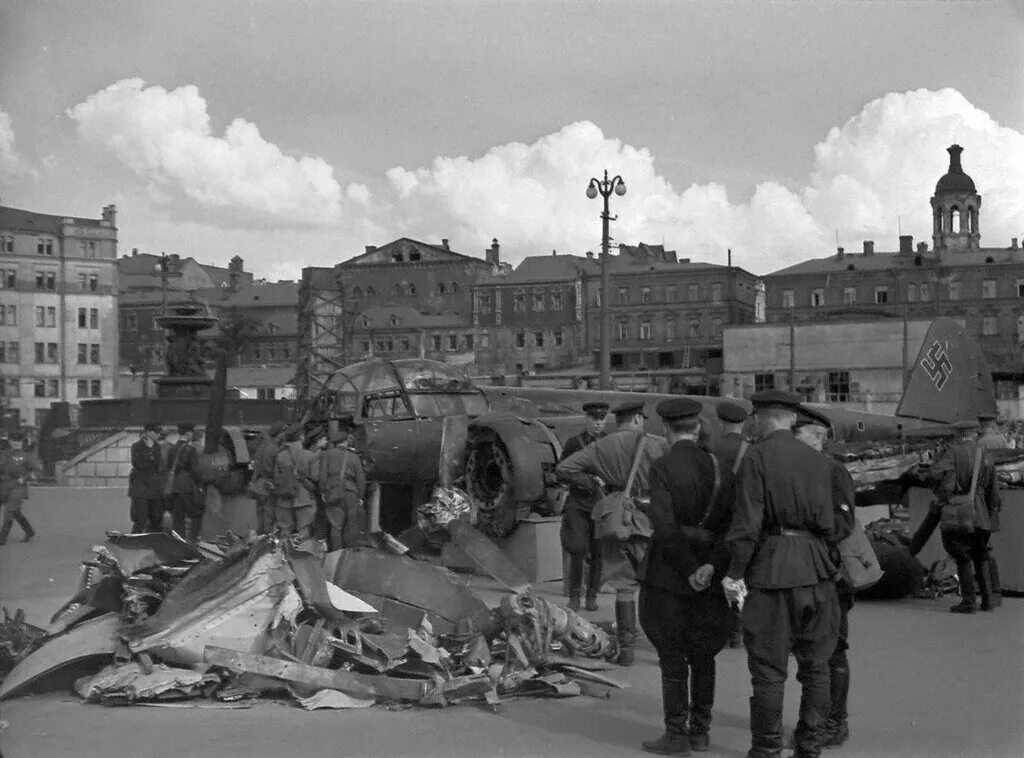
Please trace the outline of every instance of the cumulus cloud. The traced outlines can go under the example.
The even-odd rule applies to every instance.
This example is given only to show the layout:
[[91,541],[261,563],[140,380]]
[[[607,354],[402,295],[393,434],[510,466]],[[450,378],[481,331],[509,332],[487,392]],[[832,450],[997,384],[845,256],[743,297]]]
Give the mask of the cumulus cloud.
[[76,122],[80,137],[113,153],[124,165],[157,188],[169,192],[180,192],[202,205],[289,223],[333,224],[342,214],[342,191],[330,165],[320,157],[290,157],[261,135],[257,126],[241,118],[234,119],[220,136],[213,134],[206,102],[195,86],[185,86],[169,91],[157,86],[148,86],[139,78],[121,80],[96,93],[66,112]]
[[8,181],[31,173],[30,169],[25,165],[19,156],[15,144],[15,135],[9,114],[0,108],[0,181]]
[[962,163],[982,194],[982,244],[1003,246],[1024,217],[1024,173],[1006,167],[1024,165],[1024,135],[1000,125],[955,90],[922,90],[889,94],[868,104],[844,125],[834,127],[814,149],[814,167],[803,186],[789,188],[769,179],[759,184],[748,199],[732,199],[720,183],[693,185],[679,192],[657,171],[653,154],[607,136],[590,121],[571,124],[530,144],[514,143],[495,147],[478,157],[437,157],[430,166],[410,170],[399,166],[388,171],[394,232],[433,239],[442,236],[483,244],[496,235],[515,257],[555,249],[577,253],[599,247],[598,201],[588,201],[582,193],[591,174],[606,166],[626,177],[627,196],[614,198],[613,236],[620,242],[664,242],[683,256],[721,261],[730,246],[744,266],[761,274],[803,259],[832,254],[836,229],[850,250],[862,239],[876,239],[878,250],[896,250],[898,229],[927,240],[931,232],[929,198],[949,162],[944,149],[955,141],[966,147]]

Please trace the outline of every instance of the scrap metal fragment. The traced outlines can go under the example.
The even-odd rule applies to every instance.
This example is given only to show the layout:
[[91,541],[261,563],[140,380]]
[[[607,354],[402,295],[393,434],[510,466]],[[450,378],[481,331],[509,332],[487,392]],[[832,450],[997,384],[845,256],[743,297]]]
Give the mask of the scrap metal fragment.
[[110,664],[97,674],[79,679],[75,684],[75,691],[87,702],[101,702],[105,704],[131,704],[141,700],[176,700],[203,696],[221,682],[220,677],[206,667],[195,669],[174,668],[156,663],[148,673],[140,663]]
[[530,582],[525,573],[501,551],[491,539],[465,521],[453,520],[447,524],[453,544],[459,548],[484,572],[495,579],[510,591],[519,593],[530,589]]
[[375,698],[371,697],[361,698],[353,696],[337,690],[327,689],[322,689],[308,697],[295,697],[301,706],[307,710],[330,709],[356,709],[369,707],[375,704]]

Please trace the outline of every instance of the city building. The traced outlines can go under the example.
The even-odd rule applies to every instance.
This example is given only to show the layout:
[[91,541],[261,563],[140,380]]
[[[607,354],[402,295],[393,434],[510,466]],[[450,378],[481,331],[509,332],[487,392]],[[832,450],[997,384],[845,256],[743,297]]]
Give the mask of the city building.
[[[679,259],[675,251],[666,250],[663,245],[641,245],[620,245],[618,255],[609,257],[611,369],[617,371],[700,368],[705,375],[694,375],[679,379],[690,392],[713,391],[721,366],[723,328],[728,325],[755,322],[759,280],[752,274],[731,264],[723,265]],[[588,266],[583,277],[585,338],[594,366],[599,366],[601,302],[601,273],[595,257],[593,266]]]
[[1015,237],[1002,247],[981,246],[981,196],[961,165],[962,147],[953,144],[949,149],[949,168],[937,183],[930,201],[933,233],[931,250],[926,242],[915,243],[910,235],[900,236],[898,248],[892,252],[875,251],[875,241],[865,241],[861,252],[854,254],[840,248],[828,257],[804,261],[766,276],[766,318],[771,323],[882,319],[931,319],[939,315],[963,319],[967,331],[982,347],[993,373],[1000,402],[1016,403],[1024,373],[1021,344],[1024,333],[1024,253]]
[[288,367],[294,372],[298,350],[298,283],[288,280],[273,282],[258,281],[235,288],[230,287],[197,291],[196,298],[205,303],[221,320],[220,328],[235,336],[237,354],[231,357],[230,365],[242,367]]
[[584,309],[583,286],[586,272],[598,270],[594,258],[558,254],[553,251],[551,256],[528,256],[513,271],[505,270],[480,280],[473,288],[473,327],[475,335],[476,364],[478,371],[508,373],[536,372],[573,367],[590,360],[584,345]]
[[82,399],[114,396],[118,353],[117,272],[117,233],[115,205],[105,206],[99,220],[51,215],[0,206],[0,395],[6,415],[17,412],[21,423],[41,427],[53,401],[76,402]]

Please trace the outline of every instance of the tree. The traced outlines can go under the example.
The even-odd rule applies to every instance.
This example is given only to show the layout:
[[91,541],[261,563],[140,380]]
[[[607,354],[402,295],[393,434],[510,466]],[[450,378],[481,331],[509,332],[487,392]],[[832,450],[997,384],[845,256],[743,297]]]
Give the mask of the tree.
[[219,334],[217,340],[218,345],[226,351],[230,361],[237,366],[241,355],[245,353],[248,348],[252,346],[259,335],[262,327],[262,322],[247,315],[240,310],[238,306],[232,305],[220,313]]

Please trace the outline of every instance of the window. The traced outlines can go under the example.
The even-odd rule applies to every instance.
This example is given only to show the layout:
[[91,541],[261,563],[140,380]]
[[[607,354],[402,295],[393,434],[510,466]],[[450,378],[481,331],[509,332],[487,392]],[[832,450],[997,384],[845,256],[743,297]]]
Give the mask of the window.
[[450,285],[450,292],[453,294],[458,294],[460,291],[460,285],[456,282],[452,282]]
[[396,284],[393,289],[393,295],[397,297],[404,295],[404,287],[400,284]]
[[532,297],[532,307],[534,311],[543,311],[545,306],[544,297],[543,293],[534,293]]
[[8,289],[15,289],[17,285],[17,269],[5,269],[0,272],[0,287]]
[[665,326],[665,332],[666,340],[672,341],[676,339],[676,321],[672,320],[667,320]]
[[982,320],[982,334],[985,336],[993,336],[998,334],[997,318],[993,316],[985,316]]
[[534,346],[540,348],[544,348],[544,335],[543,331],[535,331],[533,334],[533,338]]
[[367,298],[371,298],[376,297],[376,292],[374,287],[368,286],[366,289],[365,294]]
[[14,398],[20,398],[21,394],[20,387],[20,381],[16,378],[9,378],[3,381],[0,381],[0,394],[7,397]]
[[982,297],[986,299],[991,299],[996,297],[996,280],[988,279],[982,281]]
[[717,337],[721,337],[722,335],[723,320],[720,318],[712,318],[712,327],[713,335]]
[[948,283],[948,296],[949,300],[960,300],[960,283],[956,281],[952,281]]
[[[276,347],[275,343],[266,343],[266,360],[272,361],[276,359]],[[91,346],[97,348],[95,355],[96,355],[96,360],[90,360],[94,363],[98,363],[98,346]]]
[[76,396],[79,398],[89,398],[89,384],[88,380],[77,380],[77,389]]
[[525,348],[525,332],[521,330],[515,331],[513,336],[514,340],[514,348]]
[[666,302],[673,303],[677,301],[677,288],[675,284],[667,286],[665,292],[666,292],[665,296]]
[[98,329],[99,327],[98,309],[92,308],[89,311],[89,329]]
[[56,287],[56,273],[52,271],[42,270],[36,270],[36,289],[39,291],[55,291]]
[[760,392],[775,389],[775,376],[771,373],[757,373],[754,377],[754,392]]
[[35,306],[35,325],[37,328],[45,326],[45,307],[41,306]]
[[563,308],[563,297],[561,292],[550,292],[550,298],[551,304],[550,309],[553,311],[561,311]]
[[825,294],[824,289],[819,288],[811,290],[810,303],[812,307],[820,307],[825,305]]
[[432,349],[436,352],[440,352],[442,345],[441,335],[435,335],[437,334],[431,336],[431,341]]
[[281,349],[281,357],[284,359],[290,359],[292,356],[291,344],[286,342],[287,343],[281,343],[280,347]]
[[77,343],[77,364],[86,364],[88,361],[88,345],[85,343]]
[[390,318],[390,323],[391,327],[396,328],[401,325],[401,318],[393,314]]
[[262,400],[276,400],[276,388],[272,387],[261,387],[257,389],[257,399]]
[[365,329],[371,328],[370,327],[370,321],[367,316],[366,318],[364,315],[361,319],[361,327]]
[[563,331],[560,327],[552,332],[553,345],[559,348],[563,347],[564,342],[564,338]]
[[0,237],[0,250],[10,253],[14,251],[13,242],[14,242],[13,237],[8,237]]
[[619,322],[617,326],[617,338],[620,342],[628,340],[628,334],[629,330],[628,323],[624,322]]
[[253,353],[253,358],[258,361],[262,360],[264,352],[263,350],[263,346],[260,342],[253,345],[252,351]]
[[95,241],[88,241],[87,257],[92,258],[97,258],[97,245]]
[[407,288],[407,292],[409,296],[415,296],[417,293],[415,285],[410,283]]
[[1024,298],[1024,280],[1017,280],[1016,285],[1018,298]]
[[852,305],[857,303],[857,291],[855,287],[845,287],[843,291],[843,305]]
[[126,313],[124,322],[125,324],[125,329],[129,331],[137,331],[137,315],[134,313]]
[[442,296],[447,294],[447,288],[444,282],[440,282],[437,286],[437,295]]
[[409,337],[404,336],[399,339],[400,350],[404,353],[409,352],[411,348],[410,343]]
[[692,319],[689,324],[688,334],[690,338],[697,338],[699,335],[699,330],[700,324],[698,319]]
[[642,286],[641,289],[641,304],[649,304],[651,301],[651,288],[648,286]]
[[489,332],[481,332],[479,340],[479,347],[484,350],[489,349]]
[[927,283],[921,283],[919,288],[920,294],[920,298],[919,298],[921,302],[926,302],[931,298],[930,291],[930,285]]
[[525,312],[525,293],[513,293],[513,312]]
[[691,302],[697,302],[700,298],[700,292],[699,285],[695,284],[689,284],[688,287],[688,300]]
[[13,305],[0,305],[0,325],[13,326],[17,326],[17,306]]
[[845,371],[836,371],[828,373],[828,402],[848,402],[850,399],[850,379],[849,372]]
[[915,302],[917,294],[917,286],[914,282],[907,285],[907,302]]
[[356,286],[352,290],[351,294],[353,299],[357,299],[362,298],[362,291],[360,287]]
[[629,300],[628,293],[628,288],[624,287],[618,287],[618,299],[620,304],[628,304]]
[[721,283],[712,283],[712,301],[717,303],[722,301],[723,288]]
[[448,334],[447,337],[447,349],[450,351],[456,351],[458,347],[458,340],[456,334]]
[[474,351],[474,336],[471,332],[464,335],[463,340],[466,351]]
[[88,280],[89,282],[89,291],[98,291],[98,274],[89,274]]
[[477,299],[478,303],[478,310],[482,313],[489,313],[491,310],[491,297],[488,295],[478,295]]
[[370,340],[367,338],[362,338],[360,343],[361,353],[369,353],[371,350]]
[[651,341],[652,325],[650,321],[641,321],[639,329],[639,337],[641,341]]
[[88,308],[78,308],[78,328],[88,328]]
[[0,342],[0,363],[20,363],[20,343],[15,340],[10,342]]
[[874,292],[875,304],[880,305],[888,304],[888,286],[884,285],[874,287]]
[[43,238],[39,238],[37,242],[37,254],[41,255],[52,256],[53,254],[53,240]]
[[787,290],[782,290],[782,308],[794,308],[794,294],[793,290]]

